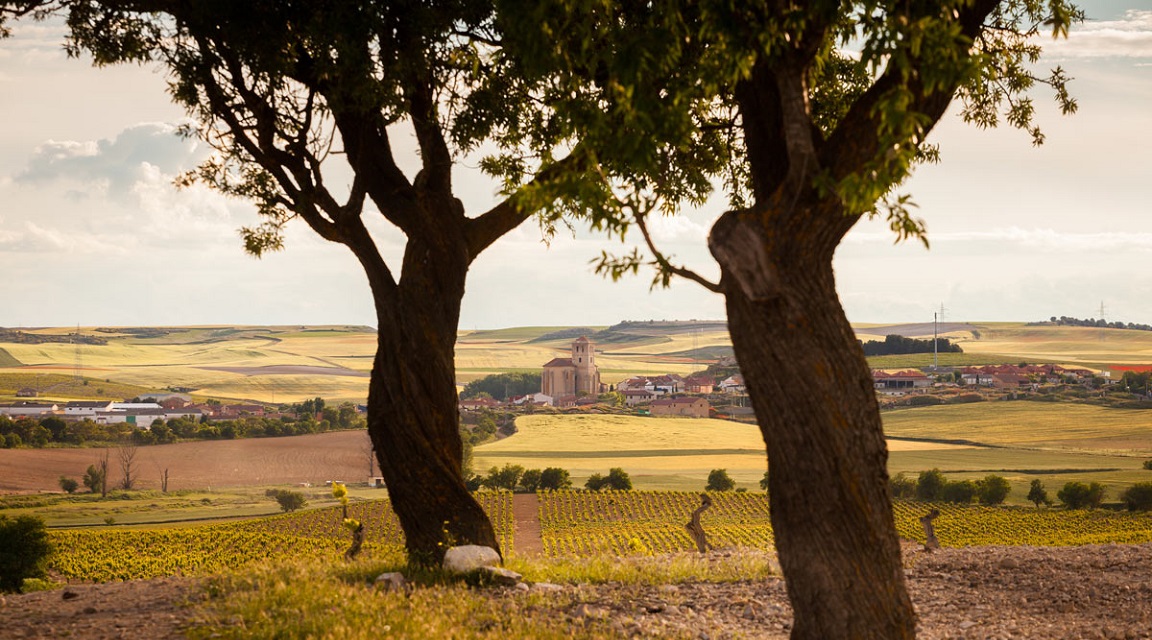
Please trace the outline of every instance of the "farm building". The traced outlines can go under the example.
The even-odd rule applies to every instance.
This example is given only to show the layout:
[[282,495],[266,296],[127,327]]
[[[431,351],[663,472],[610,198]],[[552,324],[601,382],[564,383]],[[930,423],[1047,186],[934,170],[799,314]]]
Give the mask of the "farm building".
[[889,373],[882,370],[873,370],[874,388],[882,390],[900,390],[917,389],[929,387],[932,382],[931,378],[922,372],[910,370],[893,373]]
[[660,398],[652,402],[650,407],[652,416],[682,416],[698,418],[709,418],[710,407],[708,402],[704,398],[696,397]]
[[38,416],[47,413],[51,413],[58,410],[58,405],[46,403],[22,402],[7,404],[0,404],[0,415],[17,416]]

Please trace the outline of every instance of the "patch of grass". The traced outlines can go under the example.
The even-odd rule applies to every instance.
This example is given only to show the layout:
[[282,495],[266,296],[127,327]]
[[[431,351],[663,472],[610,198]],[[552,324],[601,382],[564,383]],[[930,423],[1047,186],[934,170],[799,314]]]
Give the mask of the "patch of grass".
[[434,584],[405,591],[377,592],[365,578],[397,567],[386,564],[369,565],[350,571],[344,567],[312,563],[300,563],[259,568],[212,579],[207,587],[212,599],[200,609],[198,623],[187,632],[191,638],[320,638],[373,639],[383,637],[420,638],[601,638],[617,636],[606,621],[590,619],[576,625],[563,616],[531,614],[543,606],[553,608],[575,603],[575,592],[510,594],[502,591],[480,590],[457,584]]

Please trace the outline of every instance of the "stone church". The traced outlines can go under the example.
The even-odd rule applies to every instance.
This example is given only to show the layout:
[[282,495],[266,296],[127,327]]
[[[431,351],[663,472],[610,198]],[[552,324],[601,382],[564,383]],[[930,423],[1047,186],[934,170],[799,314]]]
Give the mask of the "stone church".
[[542,393],[553,398],[582,395],[596,395],[600,393],[601,387],[599,370],[595,363],[595,344],[585,337],[580,337],[571,344],[571,358],[555,358],[544,365],[542,377]]

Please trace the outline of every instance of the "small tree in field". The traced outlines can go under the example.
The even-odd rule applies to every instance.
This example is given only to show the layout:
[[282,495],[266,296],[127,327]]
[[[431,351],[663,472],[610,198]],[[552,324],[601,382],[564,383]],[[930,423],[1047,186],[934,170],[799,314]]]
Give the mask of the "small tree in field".
[[938,500],[942,498],[943,491],[947,481],[940,470],[935,468],[920,473],[917,481],[916,492],[916,498],[921,501],[930,502]]
[[619,491],[623,491],[632,490],[633,486],[629,475],[621,468],[611,468],[606,479],[606,483],[608,488]]
[[1152,510],[1152,482],[1136,483],[1124,491],[1121,496],[1121,500],[1125,503],[1129,511],[1148,511]]
[[82,484],[86,487],[93,493],[99,492],[103,493],[106,479],[106,464],[102,465],[90,465],[81,480]]
[[726,469],[713,469],[708,476],[706,487],[706,491],[732,491],[735,487],[735,482],[727,473]]
[[524,467],[507,463],[501,468],[491,467],[483,482],[484,486],[491,489],[505,489],[509,491],[514,491],[517,486],[524,471]]
[[572,486],[570,476],[568,471],[562,468],[550,467],[544,469],[541,474],[539,489],[544,490],[556,490],[568,488]]
[[1143,469],[1148,470],[1152,470],[1152,460],[1147,460],[1143,462]]
[[542,471],[539,469],[529,469],[524,471],[519,480],[519,484],[526,492],[536,492],[540,485],[542,477]]
[[586,480],[585,487],[587,490],[594,491],[598,491],[602,489],[606,486],[606,479],[602,474],[594,473]]
[[286,513],[298,510],[306,506],[307,502],[305,497],[302,493],[288,490],[278,489],[271,489],[266,492],[266,495],[276,500],[282,511]]
[[1035,504],[1038,509],[1041,504],[1050,505],[1052,501],[1049,497],[1045,488],[1041,480],[1037,479],[1032,479],[1027,499]]
[[904,472],[900,472],[895,476],[890,479],[890,490],[891,494],[894,499],[915,499],[917,490],[917,481],[909,477]]
[[1002,504],[1010,493],[1011,487],[1010,483],[1003,477],[995,475],[989,475],[976,482],[977,492],[977,497],[980,503],[986,505],[991,505]]
[[1105,490],[1103,486],[1097,482],[1086,484],[1082,482],[1068,482],[1057,494],[1057,498],[1069,509],[1094,509],[1102,503]]

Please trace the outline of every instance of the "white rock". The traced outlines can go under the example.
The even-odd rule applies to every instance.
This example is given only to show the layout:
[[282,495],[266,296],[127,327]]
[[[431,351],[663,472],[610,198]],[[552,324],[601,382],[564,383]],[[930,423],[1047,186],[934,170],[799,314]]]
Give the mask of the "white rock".
[[515,589],[519,591],[527,591],[531,588],[527,583],[520,582],[515,585]]
[[377,588],[383,589],[387,591],[401,589],[405,586],[406,582],[403,574],[396,572],[382,573],[375,579],[374,583]]
[[476,545],[464,545],[450,548],[444,555],[443,568],[448,571],[455,573],[466,573],[485,567],[497,567],[500,563],[500,555],[496,550],[489,547]]

